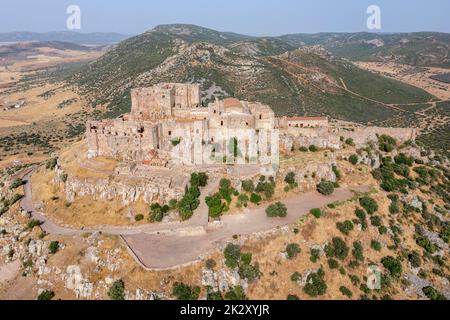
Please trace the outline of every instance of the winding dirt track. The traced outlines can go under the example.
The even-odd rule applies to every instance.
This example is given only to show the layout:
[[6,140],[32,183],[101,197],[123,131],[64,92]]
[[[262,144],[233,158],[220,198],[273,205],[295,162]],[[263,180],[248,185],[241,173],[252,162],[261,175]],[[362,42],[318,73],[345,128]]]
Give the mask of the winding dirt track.
[[23,176],[27,182],[24,186],[24,197],[21,202],[22,208],[30,212],[34,218],[42,222],[41,228],[48,233],[67,236],[80,236],[84,234],[98,232],[106,234],[121,236],[133,257],[143,268],[155,270],[164,269],[169,269],[194,262],[207,253],[215,249],[219,245],[231,239],[232,235],[248,235],[259,232],[268,231],[272,229],[285,226],[295,222],[301,217],[308,213],[310,209],[324,206],[330,203],[347,200],[354,196],[354,192],[367,192],[370,187],[364,186],[352,188],[344,188],[337,190],[330,196],[324,196],[314,191],[295,195],[282,200],[288,209],[288,216],[284,218],[268,218],[265,212],[268,204],[254,209],[248,209],[239,214],[224,216],[220,224],[208,224],[208,209],[204,201],[205,197],[218,188],[218,181],[213,181],[202,191],[201,204],[189,221],[160,224],[155,224],[133,227],[126,227],[103,226],[81,229],[65,228],[54,223],[42,214],[36,211],[33,205],[30,178],[32,171]]

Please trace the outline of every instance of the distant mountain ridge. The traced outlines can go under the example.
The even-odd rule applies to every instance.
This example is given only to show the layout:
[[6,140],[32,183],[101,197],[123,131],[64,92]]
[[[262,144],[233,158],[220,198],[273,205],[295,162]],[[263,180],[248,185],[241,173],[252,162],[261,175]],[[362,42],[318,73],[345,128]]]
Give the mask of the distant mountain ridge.
[[70,81],[79,86],[94,106],[99,105],[107,105],[110,111],[109,116],[116,116],[130,110],[129,90],[134,87],[149,86],[159,82],[196,82],[201,84],[204,93],[203,100],[205,104],[216,97],[234,96],[241,99],[261,101],[270,105],[278,115],[327,115],[333,118],[361,122],[379,122],[391,119],[403,112],[395,104],[420,103],[428,103],[433,97],[421,89],[365,71],[319,47],[313,46],[300,47],[276,37],[249,37],[242,35],[218,31],[191,25],[163,25],[137,36],[129,38],[115,46],[99,59],[87,65],[71,77]]
[[70,42],[78,44],[91,45],[106,45],[119,43],[129,37],[129,36],[118,33],[106,32],[107,33],[101,32],[85,33],[69,31],[57,31],[53,32],[42,33],[32,32],[18,32],[0,33],[0,42],[13,42],[36,41],[57,41]]

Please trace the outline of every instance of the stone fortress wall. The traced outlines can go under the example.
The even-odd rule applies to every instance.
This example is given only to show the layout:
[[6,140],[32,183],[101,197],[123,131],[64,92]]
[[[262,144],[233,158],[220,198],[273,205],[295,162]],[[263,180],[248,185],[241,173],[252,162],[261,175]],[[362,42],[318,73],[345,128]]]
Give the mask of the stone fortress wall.
[[132,103],[131,112],[116,119],[88,122],[86,138],[89,146],[88,157],[106,156],[129,162],[137,162],[156,166],[167,165],[170,161],[170,152],[179,141],[200,135],[201,142],[207,145],[214,145],[214,148],[227,148],[228,141],[223,140],[228,130],[249,129],[254,131],[265,130],[271,131],[278,129],[280,137],[280,148],[286,150],[302,146],[316,145],[321,148],[339,149],[341,144],[340,137],[352,138],[358,146],[377,139],[377,135],[386,134],[396,137],[399,141],[414,140],[416,136],[415,129],[363,127],[348,128],[340,126],[331,126],[326,117],[283,117],[277,118],[270,107],[258,102],[240,101],[234,98],[215,101],[202,108],[200,86],[196,84],[161,83],[152,87],[135,89],[131,91]]
[[[78,180],[71,176],[66,184],[66,189],[69,201],[73,201],[76,195],[89,195],[105,199],[121,197],[124,203],[134,202],[141,196],[147,203],[157,199],[163,202],[182,196],[188,184],[190,173],[194,171],[204,171],[217,176],[223,175],[231,168],[244,171],[244,176],[254,172],[255,177],[266,168],[260,165],[232,166],[205,164],[200,168],[173,158],[171,151],[184,147],[182,143],[196,136],[200,138],[203,145],[216,148],[228,148],[229,142],[228,130],[250,129],[244,132],[279,131],[279,151],[288,153],[299,148],[314,145],[320,148],[340,149],[345,139],[352,138],[358,148],[370,142],[376,142],[379,135],[385,134],[395,137],[400,143],[415,139],[417,130],[409,128],[382,128],[330,123],[326,117],[283,117],[277,118],[270,107],[259,102],[242,101],[232,98],[217,100],[205,107],[201,105],[200,85],[194,84],[161,83],[150,88],[139,88],[131,91],[132,105],[131,112],[115,119],[87,122],[86,139],[88,147],[87,158],[102,156],[116,159],[121,162],[113,174],[116,179],[98,182]],[[319,168],[312,164],[307,168],[302,168],[299,173],[306,174],[312,170],[326,178],[332,180],[332,171],[329,164]],[[239,136],[244,142],[244,147],[248,149],[249,139],[244,133]],[[127,179],[135,179],[133,183],[123,182]],[[184,152],[194,152],[189,149]]]

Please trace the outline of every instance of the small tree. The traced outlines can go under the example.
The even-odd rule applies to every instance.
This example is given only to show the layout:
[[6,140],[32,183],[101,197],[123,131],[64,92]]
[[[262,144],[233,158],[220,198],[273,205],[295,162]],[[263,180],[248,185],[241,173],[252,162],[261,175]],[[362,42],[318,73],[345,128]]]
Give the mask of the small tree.
[[366,210],[368,214],[372,214],[378,210],[378,206],[377,202],[373,199],[367,196],[360,198],[359,203],[360,201],[360,205]]
[[52,300],[54,298],[55,294],[53,291],[45,290],[38,295],[37,300],[45,301],[46,300]]
[[301,251],[299,245],[295,243],[291,243],[286,246],[286,252],[288,259],[294,259]]
[[351,291],[347,288],[345,286],[341,286],[339,290],[340,290],[340,291],[343,295],[349,297],[347,298],[351,298],[353,295]]
[[349,158],[349,162],[354,165],[356,165],[357,164],[359,160],[357,155],[355,154],[351,155]]
[[52,241],[49,245],[49,251],[51,254],[55,254],[59,249],[59,242],[57,241]]
[[352,222],[353,221],[347,220],[343,222],[340,222],[336,223],[336,225],[337,229],[343,233],[343,234],[348,235],[354,228],[354,226]]
[[385,257],[381,260],[381,261],[383,265],[390,273],[393,277],[398,278],[400,277],[403,271],[402,268],[401,262],[397,259],[393,257],[389,256]]
[[377,240],[372,240],[371,243],[371,248],[375,250],[376,251],[381,251],[381,247],[382,249],[380,242],[376,241]]
[[345,141],[346,144],[350,146],[354,146],[355,144],[353,139],[351,138],[347,138]]
[[333,194],[334,190],[334,183],[329,181],[321,181],[317,186],[317,188],[318,192],[322,194],[327,196]]
[[242,189],[247,192],[250,193],[254,192],[255,188],[254,182],[251,180],[245,180],[243,181],[242,182]]
[[233,269],[237,267],[239,263],[241,255],[240,247],[238,245],[232,244],[228,244],[224,251],[225,263],[228,267]]
[[315,273],[312,273],[308,275],[307,279],[306,284],[303,289],[306,294],[312,297],[316,297],[325,294],[327,289],[327,286],[324,280],[325,273],[324,272],[322,268]]
[[174,296],[179,300],[198,300],[201,291],[200,287],[191,287],[181,282],[177,282],[173,284],[172,292],[173,296]]
[[309,147],[309,151],[312,152],[317,152],[318,150],[318,148],[314,145],[310,145]]
[[322,212],[321,209],[317,208],[314,208],[310,210],[310,212],[314,217],[318,219],[319,218],[322,216]]
[[259,195],[255,193],[252,193],[250,197],[250,202],[254,203],[255,204],[260,205],[258,204],[262,201],[262,197]]
[[280,202],[276,202],[276,203],[271,205],[266,209],[266,213],[268,217],[286,217],[287,215],[287,208],[284,204]]
[[107,293],[110,299],[115,300],[124,300],[125,298],[125,292],[124,294],[125,289],[125,285],[122,279],[115,281],[110,288]]
[[287,184],[292,185],[294,185],[296,183],[295,174],[294,172],[289,172],[286,176],[284,180]]

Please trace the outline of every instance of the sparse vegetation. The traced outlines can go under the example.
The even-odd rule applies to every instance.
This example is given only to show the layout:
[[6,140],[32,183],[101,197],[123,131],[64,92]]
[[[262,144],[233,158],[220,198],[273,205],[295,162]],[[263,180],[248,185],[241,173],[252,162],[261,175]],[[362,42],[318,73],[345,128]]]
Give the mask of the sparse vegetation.
[[123,281],[124,280],[118,279],[120,280],[115,281],[109,289],[107,293],[110,299],[113,300],[124,300],[125,298],[125,285]]

